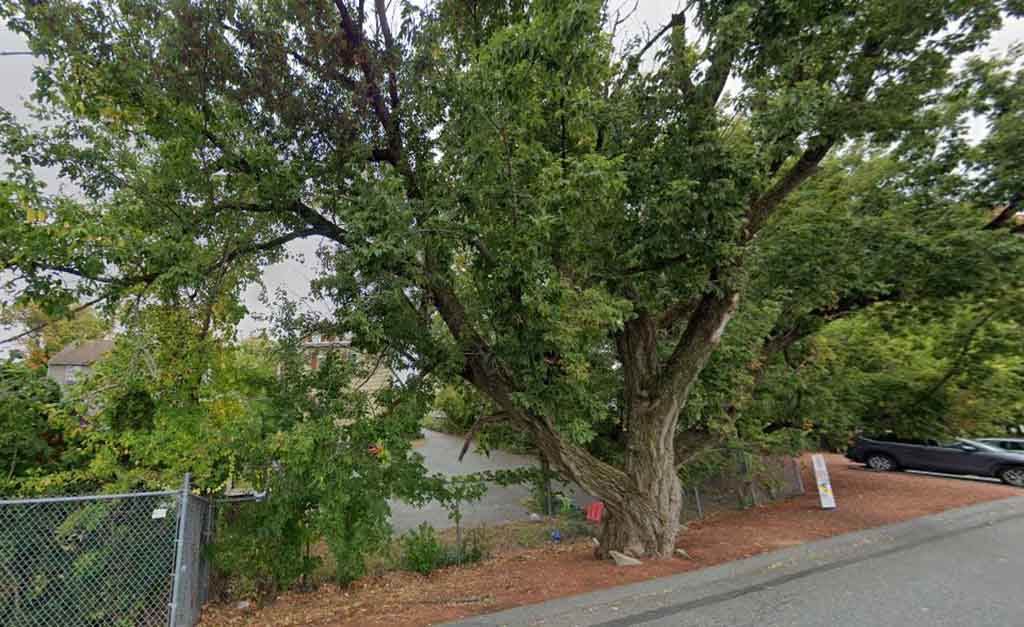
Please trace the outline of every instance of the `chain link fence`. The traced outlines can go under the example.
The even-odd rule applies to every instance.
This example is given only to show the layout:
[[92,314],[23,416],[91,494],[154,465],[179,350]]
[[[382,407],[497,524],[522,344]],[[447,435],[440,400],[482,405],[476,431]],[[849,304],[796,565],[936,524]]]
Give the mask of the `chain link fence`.
[[698,519],[719,511],[738,510],[760,505],[805,493],[800,458],[761,456],[737,452],[732,454],[712,473],[684,483],[683,490],[683,504],[681,517],[684,521]]
[[14,500],[0,500],[0,625],[21,627],[138,626],[192,627],[197,621],[204,598],[208,567],[202,550],[211,530],[213,510],[211,501],[189,494],[188,476],[181,491],[173,491]]

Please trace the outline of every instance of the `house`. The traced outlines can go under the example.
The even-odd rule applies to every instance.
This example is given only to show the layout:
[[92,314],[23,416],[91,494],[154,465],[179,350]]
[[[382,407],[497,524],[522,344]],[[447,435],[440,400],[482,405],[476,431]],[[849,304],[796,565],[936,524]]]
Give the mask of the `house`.
[[313,333],[302,342],[301,347],[307,356],[310,369],[316,369],[328,353],[339,352],[342,357],[354,360],[367,372],[361,376],[357,376],[352,385],[359,390],[371,394],[392,385],[392,374],[389,368],[374,356],[365,354],[357,351],[351,347],[351,339],[347,337],[340,338],[330,335],[318,333]]
[[90,371],[93,365],[113,349],[115,341],[102,339],[90,341],[66,347],[51,357],[47,364],[47,372],[48,376],[62,386],[73,384]]

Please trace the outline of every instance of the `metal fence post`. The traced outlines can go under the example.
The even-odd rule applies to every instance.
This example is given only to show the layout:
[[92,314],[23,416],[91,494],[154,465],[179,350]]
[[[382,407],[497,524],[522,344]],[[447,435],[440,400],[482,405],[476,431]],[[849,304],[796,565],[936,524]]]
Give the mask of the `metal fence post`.
[[[204,516],[204,522],[201,540],[200,547],[207,547],[212,540],[215,511],[215,507],[213,499],[209,499],[205,504],[203,508]],[[200,606],[207,601],[209,597],[210,577],[210,562],[204,556],[201,560],[200,588],[199,601]]]
[[184,558],[185,542],[185,533],[187,521],[189,498],[191,490],[190,486],[191,474],[186,472],[179,497],[179,514],[176,543],[175,567],[170,608],[169,627],[177,627],[178,610],[181,605],[181,598],[184,572],[187,568]]

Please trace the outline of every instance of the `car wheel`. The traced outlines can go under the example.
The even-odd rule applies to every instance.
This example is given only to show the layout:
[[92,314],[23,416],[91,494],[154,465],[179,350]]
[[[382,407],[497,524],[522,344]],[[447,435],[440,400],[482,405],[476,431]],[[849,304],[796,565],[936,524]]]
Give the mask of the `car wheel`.
[[1013,467],[1001,471],[999,474],[999,478],[1005,483],[1017,487],[1024,487],[1024,467]]
[[893,471],[897,469],[897,465],[894,459],[888,455],[880,454],[871,454],[866,460],[867,467],[876,471]]

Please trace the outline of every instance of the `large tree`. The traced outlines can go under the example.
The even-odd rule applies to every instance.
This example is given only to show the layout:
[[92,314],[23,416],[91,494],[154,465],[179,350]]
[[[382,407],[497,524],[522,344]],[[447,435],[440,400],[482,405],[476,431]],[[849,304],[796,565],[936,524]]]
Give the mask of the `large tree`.
[[[681,498],[677,469],[719,436],[705,421],[679,419],[762,259],[758,246],[765,227],[785,219],[791,197],[831,153],[852,141],[895,142],[948,79],[952,60],[980,46],[1018,2],[991,0],[694,1],[649,38],[613,50],[614,15],[597,1],[439,1],[389,14],[384,1],[97,2],[4,2],[4,12],[43,62],[36,72],[37,131],[3,120],[3,140],[12,170],[0,195],[0,268],[17,269],[23,296],[58,310],[81,298],[214,302],[297,239],[316,239],[323,271],[313,288],[336,306],[332,322],[362,348],[422,375],[465,380],[487,398],[496,411],[482,420],[507,422],[529,433],[549,463],[607,504],[601,549],[665,557],[675,546]],[[46,194],[31,171],[38,166],[56,166],[82,190],[79,198]],[[615,431],[621,454],[599,459],[586,446],[597,431]]]

